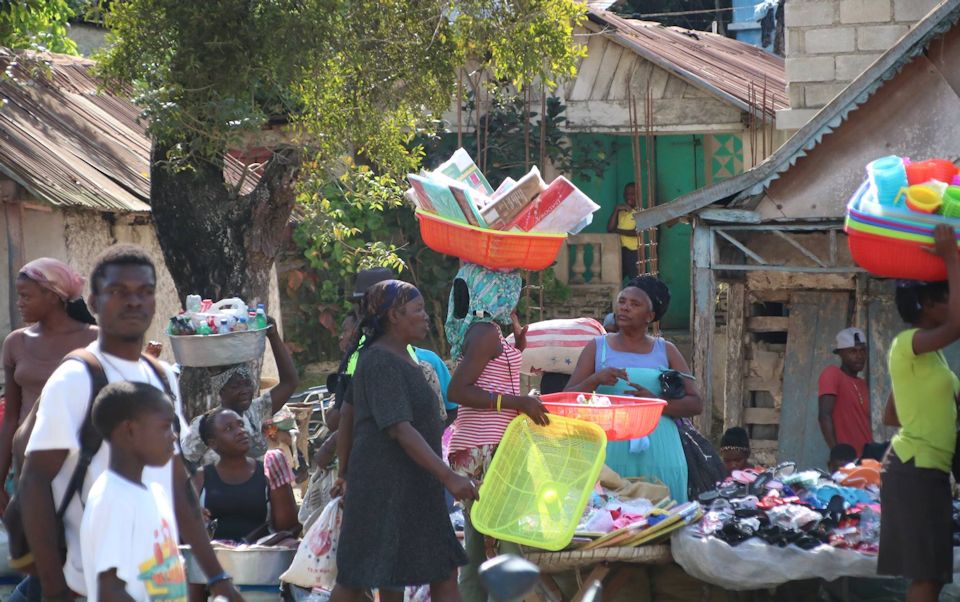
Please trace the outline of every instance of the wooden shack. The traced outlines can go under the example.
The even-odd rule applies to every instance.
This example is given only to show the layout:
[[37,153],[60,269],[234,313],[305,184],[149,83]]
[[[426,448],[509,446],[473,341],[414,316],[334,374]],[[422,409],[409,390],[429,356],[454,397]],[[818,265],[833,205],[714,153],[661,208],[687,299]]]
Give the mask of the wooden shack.
[[[952,135],[960,116],[960,0],[947,0],[922,20],[769,158],[744,174],[638,214],[638,227],[647,227],[686,218],[693,224],[692,322],[694,367],[709,400],[705,423],[715,430],[741,424],[751,432],[757,461],[795,460],[802,466],[825,466],[828,453],[817,422],[817,379],[823,367],[838,360],[832,353],[834,334],[848,325],[863,328],[868,336],[869,356],[865,377],[869,383],[875,440],[887,440],[890,434],[880,423],[889,388],[886,359],[889,343],[902,326],[893,305],[893,283],[868,276],[851,261],[843,228],[846,203],[865,176],[864,165],[881,155],[898,154],[915,158],[944,157],[955,160],[960,156],[960,138]],[[713,386],[708,377],[717,362],[723,366],[721,384]],[[724,308],[719,326],[718,307]]]

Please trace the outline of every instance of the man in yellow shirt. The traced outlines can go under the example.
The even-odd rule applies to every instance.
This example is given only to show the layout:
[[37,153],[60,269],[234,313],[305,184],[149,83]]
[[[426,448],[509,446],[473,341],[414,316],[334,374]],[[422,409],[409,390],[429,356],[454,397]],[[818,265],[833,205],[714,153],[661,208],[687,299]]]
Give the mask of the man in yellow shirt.
[[622,275],[626,280],[638,276],[638,238],[636,230],[636,223],[633,215],[636,210],[636,189],[635,182],[627,183],[624,189],[624,202],[616,206],[608,223],[608,232],[620,234],[622,265]]

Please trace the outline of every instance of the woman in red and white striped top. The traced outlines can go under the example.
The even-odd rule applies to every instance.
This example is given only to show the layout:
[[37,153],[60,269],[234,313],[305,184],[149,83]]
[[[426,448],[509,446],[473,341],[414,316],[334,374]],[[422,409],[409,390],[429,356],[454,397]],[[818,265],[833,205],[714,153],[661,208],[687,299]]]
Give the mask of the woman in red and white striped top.
[[[522,328],[515,312],[522,284],[519,273],[496,272],[471,264],[465,264],[458,273],[451,291],[446,331],[452,354],[459,362],[448,387],[448,399],[460,405],[449,450],[449,464],[454,471],[477,481],[481,480],[510,421],[522,412],[539,424],[548,423],[547,412],[538,398],[520,394],[521,351],[524,347],[526,328]],[[484,539],[471,525],[468,503],[465,509],[465,546],[470,564],[460,570],[460,592],[465,602],[486,602],[487,596],[479,582],[477,572],[479,565],[486,559]],[[506,340],[498,324],[512,325],[516,347]]]

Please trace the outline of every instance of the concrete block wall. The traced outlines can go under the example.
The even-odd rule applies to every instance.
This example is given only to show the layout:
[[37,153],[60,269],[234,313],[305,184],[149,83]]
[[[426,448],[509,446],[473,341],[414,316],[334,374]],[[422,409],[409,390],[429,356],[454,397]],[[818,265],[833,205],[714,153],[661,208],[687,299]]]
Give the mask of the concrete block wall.
[[777,125],[779,129],[798,129],[847,85],[861,73],[941,1],[939,0],[786,0],[784,7],[786,35],[786,75],[791,108],[777,113]]

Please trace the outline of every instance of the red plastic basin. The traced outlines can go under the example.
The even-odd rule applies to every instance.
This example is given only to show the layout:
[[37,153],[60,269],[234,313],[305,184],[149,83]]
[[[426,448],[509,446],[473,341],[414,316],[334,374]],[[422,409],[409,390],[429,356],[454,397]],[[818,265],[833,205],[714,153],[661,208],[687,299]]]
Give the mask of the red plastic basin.
[[656,427],[667,401],[661,399],[611,395],[601,395],[611,400],[612,406],[593,406],[576,403],[576,399],[581,394],[574,391],[541,395],[541,399],[550,413],[591,422],[603,428],[609,440],[626,440],[648,436]]

